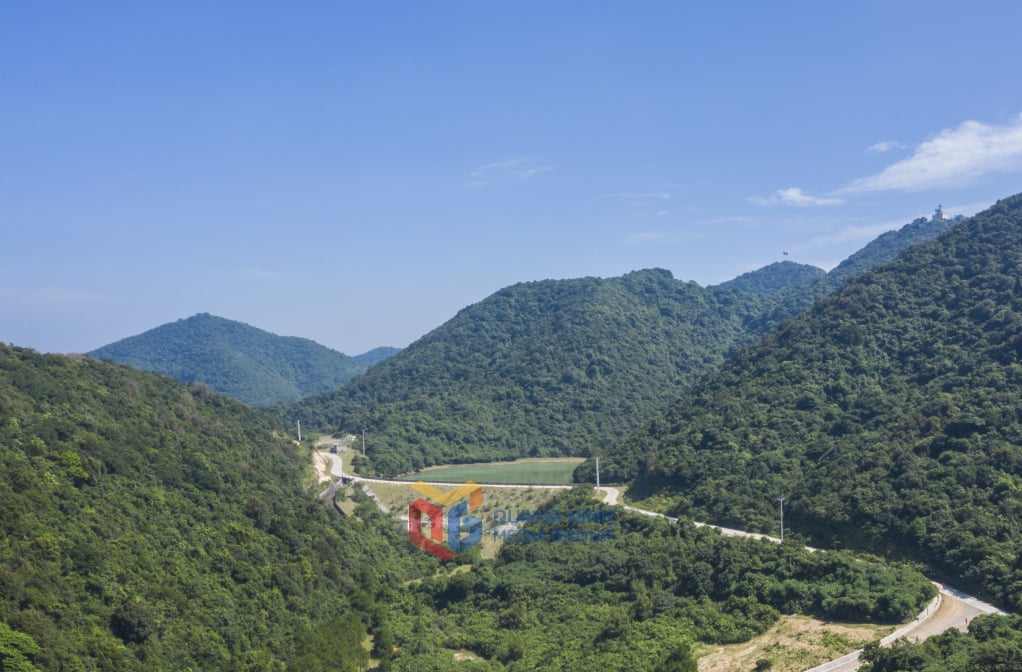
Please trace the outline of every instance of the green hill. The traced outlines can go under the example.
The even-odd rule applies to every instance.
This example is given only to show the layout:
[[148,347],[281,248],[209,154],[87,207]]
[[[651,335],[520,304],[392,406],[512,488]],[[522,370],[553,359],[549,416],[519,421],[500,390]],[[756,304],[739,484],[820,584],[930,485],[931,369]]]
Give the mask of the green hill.
[[874,267],[893,259],[903,250],[910,246],[930,240],[952,226],[963,221],[964,217],[960,215],[950,219],[917,218],[897,231],[890,231],[880,235],[863,248],[851,255],[828,273],[830,280],[838,285],[869,270]]
[[799,264],[789,261],[774,263],[759,269],[744,274],[732,280],[720,284],[719,286],[752,293],[771,294],[784,290],[804,287],[827,276],[824,270],[811,265]]
[[[740,642],[765,631],[785,613],[894,622],[918,611],[935,592],[925,578],[909,568],[863,561],[846,553],[809,553],[798,545],[725,538],[713,530],[606,509],[594,503],[586,487],[563,494],[549,505],[559,511],[594,511],[594,517],[568,527],[606,537],[587,543],[506,543],[497,560],[482,561],[476,546],[444,564],[411,544],[406,530],[366,503],[355,508],[355,517],[341,516],[302,487],[310,464],[309,452],[274,431],[276,419],[203,387],[105,362],[36,353],[0,344],[0,670],[59,672],[171,670],[227,670],[241,672],[352,672],[365,669],[370,654],[392,672],[558,669],[652,672],[668,657],[693,669],[692,642]],[[565,523],[535,515],[527,534],[564,532]]]
[[786,523],[824,545],[845,544],[914,557],[1015,609],[1022,609],[1022,526],[1022,361],[1022,196],[1014,196],[854,280],[736,357],[690,390],[667,413],[630,438],[617,442],[600,466],[605,479],[636,480],[636,493],[658,493],[672,502],[672,510],[747,528],[775,529],[778,497],[785,496]]
[[[705,287],[674,279],[668,270],[645,270],[610,279],[589,278],[523,283],[508,287],[469,307],[398,354],[341,389],[280,407],[278,412],[290,425],[295,421],[327,431],[369,432],[368,453],[373,462],[361,468],[389,475],[437,464],[533,456],[586,455],[636,428],[667,406],[683,388],[717,367],[737,348],[751,343],[783,321],[803,311],[818,297],[832,291],[835,285],[820,269],[788,262],[773,264],[718,287]],[[910,226],[864,248],[856,268],[884,259],[919,236]]]
[[762,297],[727,289],[708,291],[693,283],[677,281],[665,270],[647,270],[612,279],[589,278],[514,284],[459,312],[454,318],[338,391],[314,397],[280,409],[287,421],[334,431],[340,425],[353,432],[367,426],[369,453],[378,472],[394,473],[436,464],[523,456],[584,455],[601,442],[635,427],[636,420],[671,401],[675,390],[723,361],[725,354],[748,338],[743,324],[760,313]]
[[[277,420],[200,386],[185,386],[166,377],[94,360],[41,354],[0,344],[0,669],[89,670],[285,670],[357,670],[366,657],[361,643],[370,624],[369,608],[380,599],[375,590],[433,570],[391,525],[342,518],[301,488],[309,467],[309,453],[276,433]],[[29,657],[35,667],[13,666]]]
[[379,348],[357,357],[349,357],[308,339],[278,336],[246,324],[203,313],[170,323],[99,348],[89,353],[93,357],[131,366],[142,370],[163,372],[183,382],[202,382],[214,390],[223,392],[250,405],[261,406],[292,400],[339,387],[394,352],[394,348]]

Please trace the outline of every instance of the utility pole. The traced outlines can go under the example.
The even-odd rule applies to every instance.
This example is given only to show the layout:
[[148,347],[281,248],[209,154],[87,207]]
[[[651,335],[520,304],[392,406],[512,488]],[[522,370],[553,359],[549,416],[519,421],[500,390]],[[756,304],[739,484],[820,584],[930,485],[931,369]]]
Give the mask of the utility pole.
[[297,429],[298,441],[301,442],[301,431],[300,420],[298,420],[297,423]]
[[596,490],[599,491],[600,487],[599,464],[599,456],[595,456],[596,478]]
[[784,520],[783,516],[784,516],[783,502],[785,501],[786,497],[780,497],[778,500],[780,504],[780,539],[783,543],[784,533],[784,526],[783,522]]
[[362,456],[365,457],[365,427],[363,427],[362,434]]

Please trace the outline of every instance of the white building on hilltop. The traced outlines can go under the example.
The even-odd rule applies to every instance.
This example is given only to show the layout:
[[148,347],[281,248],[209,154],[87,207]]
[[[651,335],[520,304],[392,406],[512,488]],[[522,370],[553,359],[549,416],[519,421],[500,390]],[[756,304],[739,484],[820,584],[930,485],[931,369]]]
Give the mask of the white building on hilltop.
[[931,221],[937,222],[938,221],[946,221],[948,218],[943,210],[942,205],[938,205],[935,211]]

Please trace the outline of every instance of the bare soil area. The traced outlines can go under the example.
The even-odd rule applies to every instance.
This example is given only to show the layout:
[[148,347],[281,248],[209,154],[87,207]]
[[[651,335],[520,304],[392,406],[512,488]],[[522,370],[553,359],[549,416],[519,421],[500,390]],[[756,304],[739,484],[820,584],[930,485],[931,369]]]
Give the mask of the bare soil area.
[[698,668],[700,672],[734,672],[755,670],[758,660],[765,659],[772,663],[771,672],[801,672],[850,652],[893,631],[894,626],[879,626],[867,624],[846,624],[821,621],[803,616],[785,616],[763,635],[748,642],[733,645],[701,646]]

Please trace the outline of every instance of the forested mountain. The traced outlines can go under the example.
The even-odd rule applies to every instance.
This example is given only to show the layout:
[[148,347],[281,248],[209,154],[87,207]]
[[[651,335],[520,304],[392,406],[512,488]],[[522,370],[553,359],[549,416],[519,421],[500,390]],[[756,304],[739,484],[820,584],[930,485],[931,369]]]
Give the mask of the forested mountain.
[[[810,553],[799,547],[725,538],[713,530],[621,513],[580,527],[611,532],[603,542],[506,544],[497,561],[482,560],[476,547],[445,564],[411,544],[404,530],[368,503],[355,508],[355,517],[343,517],[301,487],[310,462],[309,451],[275,432],[276,419],[205,388],[110,363],[37,353],[0,344],[0,670],[57,672],[172,670],[225,670],[241,672],[352,672],[365,669],[370,655],[379,660],[378,669],[398,672],[556,669],[641,671],[693,668],[692,642],[738,642],[767,629],[784,612],[893,622],[915,612],[934,594],[929,582],[911,569],[866,562],[843,553]],[[591,488],[566,493],[551,507],[593,509]],[[467,651],[482,660],[458,662],[453,653]],[[525,529],[551,533],[551,524],[536,522]]]
[[890,231],[880,235],[863,248],[851,255],[828,273],[828,277],[835,287],[854,277],[858,276],[872,268],[893,259],[903,250],[913,245],[930,240],[955,224],[959,223],[965,218],[960,215],[950,219],[918,218],[896,231]]
[[377,347],[363,354],[353,356],[352,359],[364,365],[368,368],[386,359],[399,351],[399,348],[389,347]]
[[84,671],[183,670],[356,670],[368,658],[361,645],[371,621],[372,606],[402,581],[432,572],[432,563],[389,523],[343,519],[301,489],[310,454],[276,432],[277,420],[201,386],[186,386],[166,377],[94,360],[42,354],[0,345],[0,669]]
[[667,270],[646,270],[611,279],[589,278],[516,284],[460,311],[454,318],[340,390],[284,407],[285,418],[329,430],[368,428],[370,455],[378,472],[392,473],[437,463],[511,457],[588,454],[593,447],[635,427],[635,423],[676,396],[676,390],[722,362],[727,353],[750,338],[744,325],[761,313],[765,297],[727,289],[706,290],[694,283],[675,280]]
[[89,353],[93,357],[131,366],[143,370],[165,373],[184,382],[198,381],[253,406],[261,406],[300,398],[339,387],[397,350],[390,348],[378,348],[357,357],[349,357],[308,339],[279,336],[242,323],[203,313],[170,323],[99,348]]
[[[406,349],[341,389],[279,408],[289,425],[297,420],[326,431],[369,431],[368,453],[374,463],[361,468],[391,474],[433,464],[526,456],[587,455],[639,426],[675,399],[683,388],[720,365],[735,348],[753,342],[782,321],[799,313],[836,286],[820,269],[783,261],[714,288],[676,280],[667,270],[646,270],[611,279],[590,278],[522,283],[508,287],[471,306]],[[888,258],[923,234],[935,235],[944,227],[937,223],[925,230],[912,224],[863,249],[853,269]]]
[[1009,198],[858,278],[734,358],[690,390],[663,416],[635,435],[615,443],[601,464],[604,478],[637,479],[636,493],[657,493],[674,502],[673,511],[751,528],[773,529],[778,497],[785,496],[786,523],[827,546],[850,545],[922,559],[943,574],[994,597],[1012,610],[1022,610],[1022,322],[1022,195]]
[[719,286],[752,293],[771,294],[784,290],[804,287],[827,276],[824,270],[814,266],[787,261],[773,263],[759,269],[744,274],[732,280],[720,284]]

